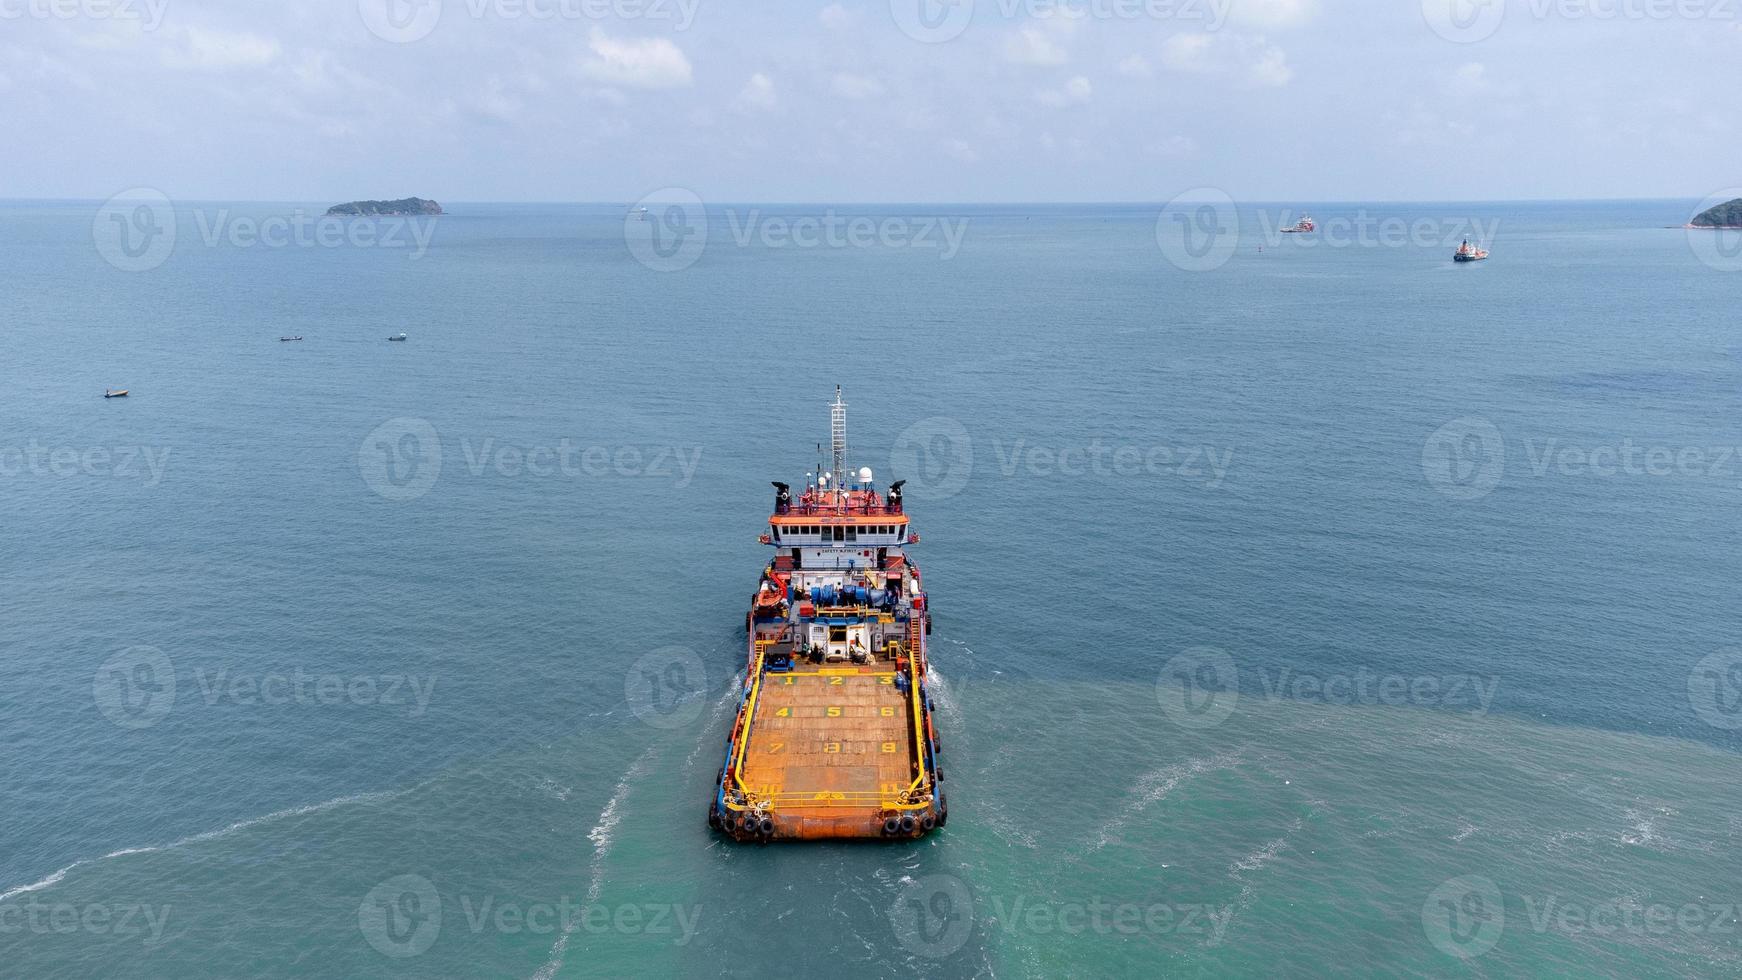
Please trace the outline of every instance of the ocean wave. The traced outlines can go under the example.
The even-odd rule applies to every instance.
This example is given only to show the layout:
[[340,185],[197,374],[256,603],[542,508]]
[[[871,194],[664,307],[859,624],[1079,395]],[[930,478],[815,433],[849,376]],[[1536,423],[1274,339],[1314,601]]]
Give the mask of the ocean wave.
[[431,783],[433,779],[405,789],[354,794],[318,803],[289,808],[235,822],[225,827],[190,835],[166,844],[126,847],[109,852],[97,858],[77,860],[36,882],[12,888],[0,893],[0,903],[19,895],[45,889],[60,883],[69,872],[86,865],[122,857],[173,850],[190,845],[219,839],[243,830],[295,817],[308,815],[351,804],[391,800],[416,791]]
[[[587,906],[596,903],[602,891],[604,880],[605,861],[615,840],[613,832],[621,820],[623,807],[635,782],[648,771],[648,763],[657,749],[651,745],[630,767],[616,785],[612,795],[602,809],[594,827],[588,833],[588,839],[594,844],[594,854],[590,865]],[[562,967],[573,932],[579,925],[579,921],[571,923],[555,941],[545,964],[533,976],[533,980],[551,980]]]
[[1225,754],[1205,758],[1193,759],[1155,769],[1139,777],[1131,792],[1132,800],[1113,818],[1101,827],[1094,842],[1083,853],[1094,853],[1112,842],[1114,836],[1153,804],[1165,798],[1182,783],[1206,773],[1235,768],[1242,762],[1238,755]]
[[1260,870],[1268,863],[1276,858],[1287,845],[1289,838],[1303,826],[1303,821],[1297,817],[1290,824],[1284,835],[1268,842],[1262,847],[1233,862],[1228,869],[1237,878],[1240,872],[1251,872]]

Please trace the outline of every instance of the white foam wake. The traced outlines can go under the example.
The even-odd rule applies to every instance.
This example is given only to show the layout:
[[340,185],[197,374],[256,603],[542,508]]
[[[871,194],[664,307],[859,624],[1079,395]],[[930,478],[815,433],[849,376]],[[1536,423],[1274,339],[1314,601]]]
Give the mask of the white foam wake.
[[19,895],[52,887],[62,881],[69,872],[88,864],[128,856],[166,851],[222,838],[242,830],[294,817],[312,814],[350,804],[389,800],[415,791],[428,784],[431,780],[406,789],[354,794],[319,803],[290,808],[236,822],[225,827],[195,834],[165,844],[122,848],[107,853],[98,858],[77,860],[34,883],[18,886],[0,893],[0,903]]
[[1195,759],[1162,767],[1144,774],[1133,787],[1132,798],[1118,814],[1101,827],[1094,842],[1083,853],[1096,852],[1108,844],[1134,819],[1155,803],[1165,798],[1182,783],[1206,773],[1238,767],[1241,761],[1238,755],[1225,754],[1212,757]]
[[[587,905],[591,906],[600,896],[604,879],[605,861],[614,842],[613,832],[621,820],[623,807],[630,793],[632,784],[646,772],[648,763],[656,750],[650,746],[631,766],[619,781],[588,836],[594,847],[594,854],[590,865]],[[554,943],[546,964],[534,974],[533,980],[551,980],[562,967],[572,934],[579,923],[578,919],[569,925]]]

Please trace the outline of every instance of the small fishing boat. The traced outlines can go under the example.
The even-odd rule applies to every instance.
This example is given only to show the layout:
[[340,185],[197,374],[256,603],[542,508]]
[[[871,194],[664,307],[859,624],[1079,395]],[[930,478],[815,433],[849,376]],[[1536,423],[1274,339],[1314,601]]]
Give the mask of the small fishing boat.
[[279,338],[280,342],[299,342],[305,339],[301,336],[287,336]]
[[403,342],[408,340],[407,334],[401,333],[396,335],[388,337],[388,341],[395,342]]
[[1472,245],[1466,238],[1454,253],[1454,261],[1461,263],[1480,261],[1489,259],[1489,251]]
[[127,397],[129,393],[128,389],[105,389],[104,398],[114,398]]

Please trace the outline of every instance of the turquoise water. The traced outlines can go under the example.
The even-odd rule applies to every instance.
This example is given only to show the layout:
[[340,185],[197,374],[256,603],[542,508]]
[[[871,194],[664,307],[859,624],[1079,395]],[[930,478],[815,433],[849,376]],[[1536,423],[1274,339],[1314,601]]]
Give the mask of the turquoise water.
[[[1700,259],[1681,230],[1692,201],[1596,204],[1313,205],[1321,224],[1433,221],[1432,242],[1335,246],[1266,234],[1283,209],[1250,207],[1225,265],[1191,273],[1168,261],[1154,207],[836,208],[837,217],[962,222],[959,245],[793,246],[765,233],[825,208],[715,209],[695,263],[658,272],[626,248],[623,208],[451,205],[422,248],[206,242],[201,229],[294,214],[297,204],[178,204],[176,247],[149,271],[118,270],[92,241],[96,203],[0,204],[0,528],[0,810],[0,973],[32,977],[785,975],[1374,975],[1735,976],[1741,969],[1742,533],[1733,519],[1742,489],[1742,338],[1727,310],[1736,277]],[[846,386],[855,464],[905,478],[935,615],[950,827],[918,844],[744,848],[714,840],[702,819],[731,706],[772,481],[803,479],[836,382]],[[1439,238],[1467,220],[1495,222],[1493,262],[1455,268]]]

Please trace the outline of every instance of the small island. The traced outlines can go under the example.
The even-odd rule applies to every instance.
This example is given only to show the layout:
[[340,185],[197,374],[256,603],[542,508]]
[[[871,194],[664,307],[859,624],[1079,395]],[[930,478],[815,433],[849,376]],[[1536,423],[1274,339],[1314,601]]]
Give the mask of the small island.
[[1706,229],[1742,229],[1742,197],[1710,208],[1694,217],[1686,227]]
[[412,197],[400,200],[384,201],[376,200],[356,201],[331,207],[326,213],[330,216],[389,216],[440,215],[444,213],[440,204],[435,201]]

